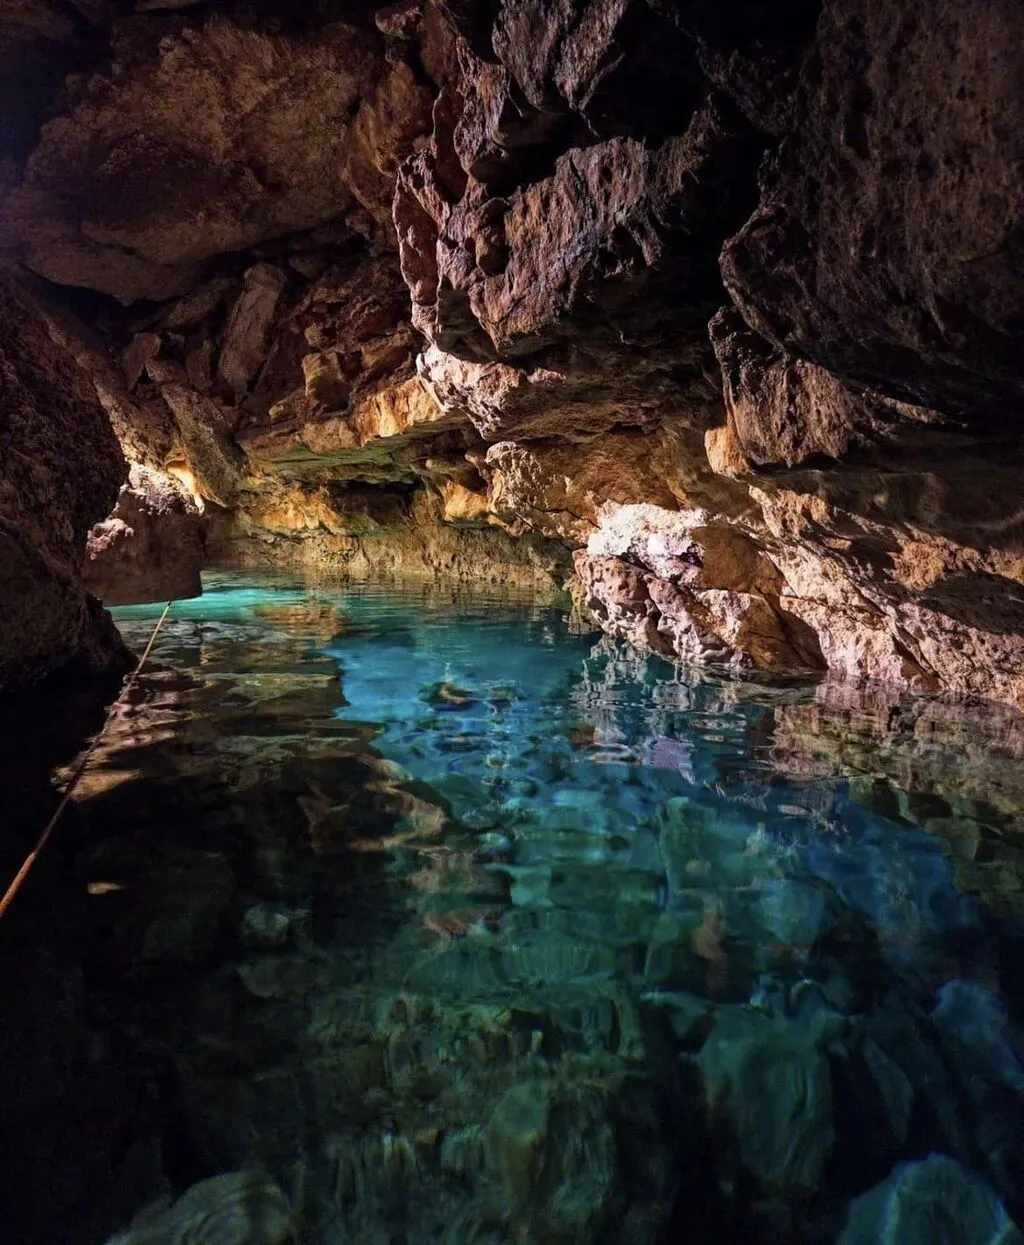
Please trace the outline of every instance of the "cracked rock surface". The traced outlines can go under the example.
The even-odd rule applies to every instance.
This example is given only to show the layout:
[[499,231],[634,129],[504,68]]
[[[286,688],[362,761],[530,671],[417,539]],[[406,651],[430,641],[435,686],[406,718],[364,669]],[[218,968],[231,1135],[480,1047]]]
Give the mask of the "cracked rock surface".
[[[574,566],[575,593],[605,628],[672,657],[742,669],[815,671],[1024,704],[1024,458],[1018,412],[1024,387],[1024,250],[1022,246],[1024,61],[1014,0],[893,2],[785,0],[769,10],[742,0],[523,0],[320,3],[299,15],[278,0],[186,3],[0,3],[0,56],[7,106],[0,131],[0,261],[48,280],[32,292],[54,334],[90,380],[128,458],[202,512],[207,557],[264,564],[295,561],[349,571],[560,584]],[[103,518],[114,498],[98,483],[91,521]],[[86,440],[86,423],[59,443],[70,454]]]

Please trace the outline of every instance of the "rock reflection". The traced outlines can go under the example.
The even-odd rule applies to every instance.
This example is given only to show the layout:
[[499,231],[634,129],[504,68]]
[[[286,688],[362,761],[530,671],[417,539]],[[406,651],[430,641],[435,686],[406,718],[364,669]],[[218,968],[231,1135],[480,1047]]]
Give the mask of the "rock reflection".
[[[99,1037],[127,1081],[120,1127],[131,1152],[108,1152],[112,1183],[134,1190],[134,1204],[86,1192],[105,1208],[76,1234],[71,1214],[49,1238],[94,1245],[162,1194],[165,1200],[122,1239],[156,1245],[223,1221],[224,1240],[274,1241],[293,1228],[301,1241],[509,1242],[850,1242],[892,1213],[881,1205],[893,1189],[926,1187],[939,1156],[966,1245],[984,1214],[1019,1216],[1024,1208],[1019,928],[1004,890],[962,870],[990,863],[949,847],[964,837],[1011,845],[1018,727],[1006,716],[986,750],[981,719],[904,698],[894,703],[825,686],[801,690],[704,679],[570,630],[550,608],[387,593],[224,581],[172,618],[134,700],[105,744],[76,813],[81,823],[70,863],[93,913],[76,950],[88,989],[71,1022]],[[971,757],[999,771],[991,786],[950,776],[965,731]],[[142,611],[122,611],[122,627],[148,629]]]
[[1024,915],[1024,716],[1004,706],[914,698],[881,690],[866,692],[840,685],[822,684],[811,697],[776,707],[771,759],[779,773],[797,781],[845,777],[852,801],[895,823],[918,826],[936,835],[951,860],[958,889],[978,897],[995,915]]

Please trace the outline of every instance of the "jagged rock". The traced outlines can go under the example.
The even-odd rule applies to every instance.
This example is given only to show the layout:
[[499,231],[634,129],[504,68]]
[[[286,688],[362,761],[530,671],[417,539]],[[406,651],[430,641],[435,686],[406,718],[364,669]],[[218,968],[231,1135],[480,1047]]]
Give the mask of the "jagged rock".
[[178,449],[165,459],[165,465],[195,497],[212,501],[223,507],[230,507],[237,500],[242,478],[243,456],[231,435],[227,418],[221,408],[211,399],[197,392],[172,371],[161,371],[155,374],[161,379],[160,393],[173,415],[178,435]]
[[107,519],[90,529],[83,577],[87,588],[107,605],[122,605],[199,596],[202,591],[200,573],[204,556],[198,508],[167,477],[133,463],[127,484],[123,486],[115,509]]
[[880,1241],[898,1241],[903,1245],[957,1245],[969,1241],[984,1245],[1019,1245],[1024,1239],[989,1186],[947,1155],[934,1154],[925,1160],[900,1165],[885,1182],[859,1197],[852,1203],[846,1225],[838,1238],[837,1245],[873,1245]]
[[488,499],[485,494],[475,491],[456,480],[445,480],[440,483],[440,490],[443,509],[442,511],[445,522],[467,524],[478,524],[487,522],[490,512]]
[[343,490],[333,502],[322,491],[276,487],[246,498],[231,518],[213,515],[207,539],[212,562],[270,567],[286,564],[310,565],[360,579],[398,576],[494,585],[549,594],[563,583],[571,571],[565,547],[533,533],[517,538],[486,524],[444,522],[442,495],[428,490],[417,490],[411,503],[404,494],[363,487]]
[[503,441],[489,447],[484,457],[474,459],[488,480],[488,507],[508,525],[519,523],[572,544],[584,544],[602,522],[601,511],[643,502],[666,511],[692,505],[695,496],[703,500],[701,482],[686,468],[684,433],[660,429],[647,434],[637,431],[610,432],[580,445],[549,440]]
[[[77,26],[58,4],[18,3],[0,33],[6,99],[0,201],[4,251],[54,280],[169,305],[126,312],[95,303],[95,334],[72,350],[89,369],[130,460],[165,471],[236,518],[220,548],[357,565],[469,566],[440,528],[458,526],[465,551],[543,536],[577,548],[601,539],[578,563],[603,625],[671,656],[766,669],[825,667],[844,676],[1024,703],[1024,556],[1020,553],[1021,453],[1013,416],[1024,385],[1020,364],[1019,173],[1012,127],[1022,71],[1011,0],[978,11],[963,0],[930,0],[911,16],[861,0],[786,0],[769,11],[746,0],[624,0],[604,9],[581,0],[405,3],[379,10],[291,12],[277,0],[165,11],[114,0],[76,0]],[[746,544],[737,572],[705,583],[606,543],[620,508],[647,503],[665,512],[703,512],[701,540]],[[359,499],[367,487],[431,491],[429,534],[386,557],[336,518],[343,486]],[[645,599],[632,599],[634,575],[608,559],[641,568]],[[728,566],[733,553],[718,548],[704,564]]]
[[983,6],[929,0],[912,11],[862,0],[837,0],[824,8],[813,57],[806,66],[795,124],[767,178],[760,208],[722,253],[725,284],[750,327],[792,353],[893,396],[1005,433],[1022,394],[1019,309],[1024,290],[1019,251],[1019,206],[1024,189],[1021,161],[1019,12],[1013,0]]
[[245,273],[244,285],[230,312],[218,363],[218,375],[238,394],[245,393],[265,357],[268,336],[276,315],[278,303],[287,282],[286,274],[270,264],[257,264]]
[[401,455],[412,441],[432,439],[441,433],[460,428],[461,420],[441,410],[417,377],[396,383],[386,383],[364,390],[346,414],[305,420],[280,418],[268,428],[254,427],[243,431],[239,439],[250,459],[261,467],[281,469],[293,478],[312,478],[337,468],[352,467],[351,476],[362,477],[378,463],[377,473],[382,480],[409,478],[409,470],[401,465]]
[[820,669],[824,664],[812,630],[787,617],[779,603],[784,582],[777,569],[742,529],[710,522],[703,511],[668,512],[649,505],[606,507],[600,528],[589,538],[586,550],[576,551],[573,562],[585,588],[585,603],[608,630],[642,647],[692,663],[768,670],[789,668]]
[[108,616],[84,588],[81,569],[89,527],[113,508],[126,467],[105,413],[87,377],[67,352],[54,342],[41,315],[9,276],[0,274],[0,528],[3,532],[0,561],[0,689],[31,681],[74,662],[95,670],[121,670],[127,666],[127,655]]
[[125,382],[129,390],[134,388],[149,363],[159,353],[161,342],[159,335],[152,333],[139,333],[134,337],[122,356],[122,366]]
[[413,150],[414,141],[429,131],[434,99],[434,91],[417,81],[417,75],[406,60],[396,59],[389,65],[386,75],[363,101],[354,120],[346,149],[343,178],[358,201],[372,214],[380,229],[388,235],[393,235],[392,208],[395,180],[399,164]]
[[160,317],[160,327],[170,330],[181,330],[197,325],[210,316],[238,289],[237,282],[231,278],[213,278],[195,288],[186,296],[173,303]]
[[353,200],[341,177],[350,135],[349,112],[370,89],[381,65],[372,42],[359,30],[336,22],[299,40],[225,22],[199,20],[197,24],[166,28],[162,39],[150,40],[144,27],[127,23],[115,32],[113,72],[80,80],[69,113],[47,124],[22,179],[0,212],[29,266],[50,280],[102,289],[122,299],[167,298],[191,290],[206,259],[223,251],[237,251],[291,231],[316,227],[343,213]]
[[776,350],[750,329],[734,310],[721,310],[710,323],[711,336],[723,374],[725,404],[731,432],[746,462],[753,467],[794,466],[815,457],[838,460],[852,452],[879,445],[896,453],[900,432],[909,441],[914,431],[944,422],[935,411],[904,403],[864,389],[855,390],[826,369]]

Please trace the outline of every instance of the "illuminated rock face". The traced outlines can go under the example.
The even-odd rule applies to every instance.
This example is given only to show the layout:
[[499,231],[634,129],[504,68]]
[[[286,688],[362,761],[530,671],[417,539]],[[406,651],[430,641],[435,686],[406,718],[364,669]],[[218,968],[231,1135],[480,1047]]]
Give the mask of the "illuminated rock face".
[[[209,5],[76,4],[0,4],[0,61],[11,84],[0,168],[1,253],[55,282],[109,296],[75,301],[61,323],[95,380],[130,460],[175,475],[205,504],[221,556],[330,560],[367,490],[380,490],[396,547],[438,545],[421,572],[488,578],[502,537],[553,541],[575,557],[592,611],[613,629],[680,657],[751,668],[825,668],[842,675],[1024,703],[1024,495],[1018,410],[1022,395],[1021,56],[1016,3],[927,0],[915,8],[856,0],[710,3],[409,0],[394,6],[321,4],[304,17],[277,0]],[[702,533],[693,555],[717,583],[696,589],[670,571],[593,549],[622,506],[657,506],[667,533],[684,517]],[[647,584],[642,626],[624,623],[616,595],[623,573]],[[715,575],[700,549],[743,546],[747,570]],[[614,556],[627,569],[598,575],[592,558]],[[441,515],[415,535],[418,515]]]
[[108,519],[94,526],[89,535],[84,576],[89,591],[109,605],[124,605],[172,599],[178,600],[201,595],[202,588],[200,574],[204,554],[199,512],[194,502],[177,489],[171,479],[136,465],[130,472],[129,482],[122,488],[116,508]]

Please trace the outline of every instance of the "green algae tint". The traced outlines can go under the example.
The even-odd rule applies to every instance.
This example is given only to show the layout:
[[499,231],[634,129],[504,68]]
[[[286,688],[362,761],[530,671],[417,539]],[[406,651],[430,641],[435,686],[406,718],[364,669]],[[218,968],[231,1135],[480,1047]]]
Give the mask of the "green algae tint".
[[[1024,1208],[1024,817],[1020,719],[843,687],[766,687],[690,674],[577,628],[555,607],[415,590],[316,586],[219,574],[202,599],[174,606],[134,700],[86,782],[72,868],[91,898],[81,954],[91,1017],[138,1099],[121,1123],[104,1223],[64,1222],[59,1240],[99,1242],[117,1228],[138,1245],[250,1242],[401,1243],[864,1242],[1013,1242]],[[160,607],[115,610],[127,642],[141,650]],[[186,1200],[127,1227],[145,1203],[189,1190]]]

